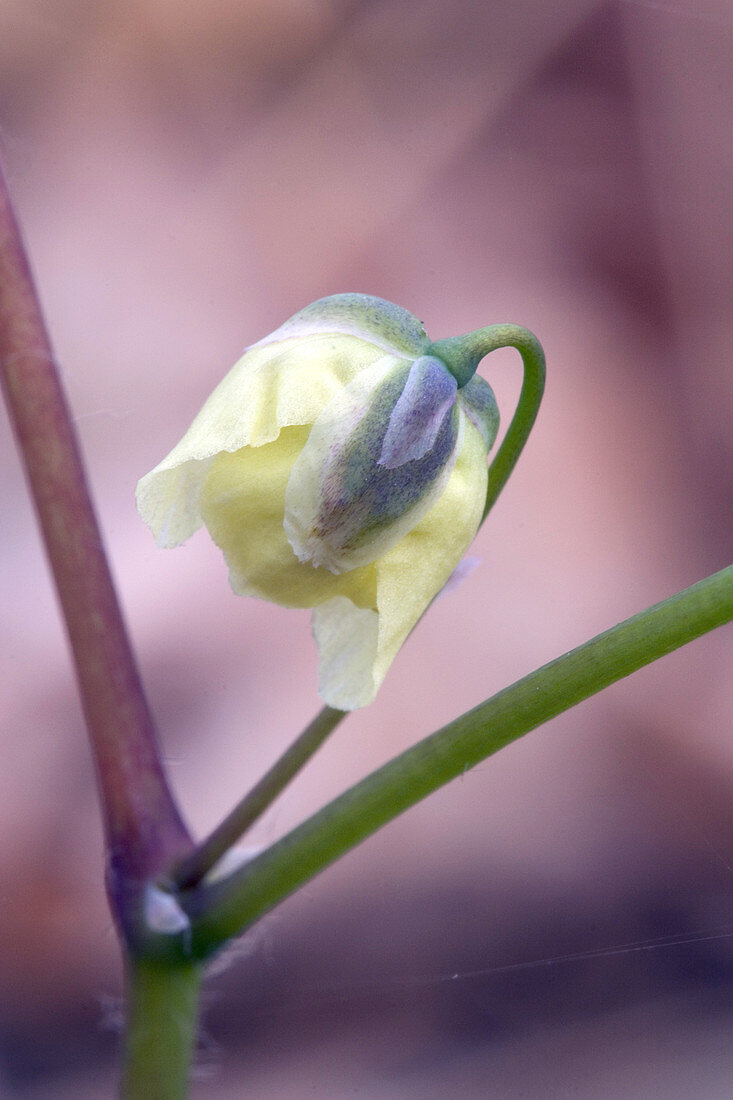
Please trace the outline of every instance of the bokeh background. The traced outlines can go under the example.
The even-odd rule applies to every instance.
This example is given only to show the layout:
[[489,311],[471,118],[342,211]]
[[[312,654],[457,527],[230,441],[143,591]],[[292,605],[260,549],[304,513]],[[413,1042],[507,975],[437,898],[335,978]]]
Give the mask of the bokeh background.
[[[159,551],[133,509],[134,484],[171,446],[239,352],[315,297],[349,289],[384,296],[417,313],[434,339],[506,319],[531,327],[547,346],[550,382],[538,425],[515,474],[475,546],[483,562],[456,594],[439,602],[401,653],[374,705],[350,718],[250,836],[265,845],[367,771],[504,685],[615,622],[731,561],[733,460],[731,343],[733,12],[729,1],[454,0],[0,0],[0,141],[98,501],[99,512],[178,796],[195,830],[209,829],[317,710],[309,616],[232,596],[218,552],[201,532],[182,550]],[[733,1015],[733,635],[728,627],[663,660],[510,747],[393,823],[269,916],[224,959],[207,993],[195,1096],[208,1097],[729,1097]],[[60,621],[11,436],[1,413],[0,688],[0,1096],[29,1098],[113,1096],[119,1010],[119,957],[103,895],[100,827],[88,751]],[[507,350],[483,362],[508,421],[519,386],[519,358]]]

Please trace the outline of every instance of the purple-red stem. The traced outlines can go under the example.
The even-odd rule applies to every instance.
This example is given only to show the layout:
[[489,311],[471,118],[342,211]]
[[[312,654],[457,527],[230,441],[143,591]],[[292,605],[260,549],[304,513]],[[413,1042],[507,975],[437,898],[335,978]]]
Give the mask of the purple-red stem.
[[0,167],[0,375],[25,466],[66,623],[96,765],[112,874],[110,886],[114,894],[159,871],[189,850],[191,842],[169,788],[158,753],[154,727],[129,642],[106,559],[77,444],[23,244]]

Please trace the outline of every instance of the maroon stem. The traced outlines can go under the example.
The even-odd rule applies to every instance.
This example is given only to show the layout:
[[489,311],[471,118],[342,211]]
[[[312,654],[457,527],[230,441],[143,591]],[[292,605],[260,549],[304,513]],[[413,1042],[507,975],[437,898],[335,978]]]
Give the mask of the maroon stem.
[[56,368],[23,244],[0,168],[0,375],[26,470],[67,627],[98,776],[112,875],[110,886],[114,895],[136,880],[148,877],[187,852],[192,845],[163,773],[153,725],[119,607],[87,486],[80,454]]

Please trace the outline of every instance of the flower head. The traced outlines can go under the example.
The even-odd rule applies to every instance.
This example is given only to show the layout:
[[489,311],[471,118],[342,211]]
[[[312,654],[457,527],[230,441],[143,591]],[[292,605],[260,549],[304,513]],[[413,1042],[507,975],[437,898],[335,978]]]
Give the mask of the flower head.
[[433,348],[421,324],[406,310],[382,300],[356,293],[321,298],[249,349],[211,395],[180,442],[137,486],[138,510],[163,547],[182,544],[203,522],[224,554],[233,590],[290,607],[313,608],[313,628],[320,655],[319,691],[328,704],[347,711],[370,703],[402,643],[457,566],[480,523],[486,498],[487,454],[498,432],[498,411],[491,387],[476,375],[462,385]]

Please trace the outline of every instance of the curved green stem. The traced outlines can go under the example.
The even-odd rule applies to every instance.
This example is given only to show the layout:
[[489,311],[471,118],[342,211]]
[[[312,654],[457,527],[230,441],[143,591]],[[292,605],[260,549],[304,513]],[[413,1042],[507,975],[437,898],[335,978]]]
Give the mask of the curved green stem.
[[545,386],[545,357],[541,344],[532,333],[518,325],[506,323],[493,325],[465,335],[434,342],[427,352],[445,361],[459,381],[459,385],[465,384],[473,375],[481,359],[491,352],[504,347],[512,347],[519,351],[523,361],[524,373],[523,382],[515,413],[502,442],[489,468],[488,486],[482,521],[489,513],[512,472],[536,419]]
[[346,715],[346,712],[326,706],[268,771],[249,793],[240,801],[215,830],[175,867],[171,876],[172,882],[179,889],[191,888],[196,885],[243,834],[267,809],[290,781],[307,762]]
[[497,325],[485,330],[493,345],[489,350],[495,350],[500,347],[512,347],[519,351],[523,362],[524,373],[522,386],[515,413],[497,453],[489,467],[487,495],[482,521],[487,517],[513,470],[534,424],[544,391],[545,381],[545,358],[543,350],[537,338],[529,331],[513,325]]
[[179,898],[192,921],[192,937],[189,946],[195,956],[205,957],[240,932],[334,860],[409,807],[504,746],[614,682],[702,634],[733,619],[733,565],[629,619],[540,668],[425,739],[351,788],[229,877]]

